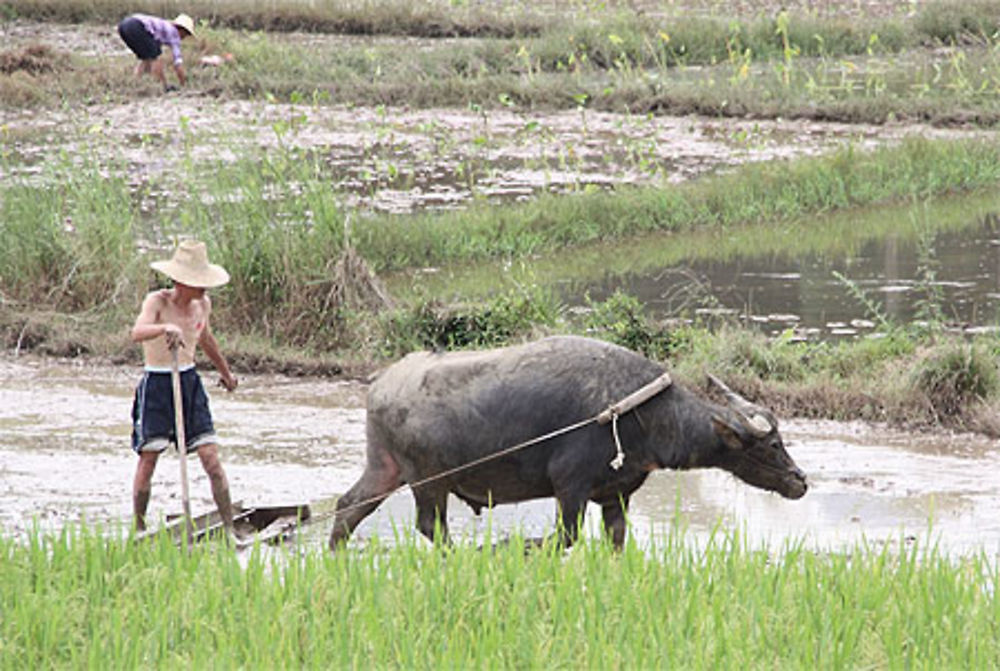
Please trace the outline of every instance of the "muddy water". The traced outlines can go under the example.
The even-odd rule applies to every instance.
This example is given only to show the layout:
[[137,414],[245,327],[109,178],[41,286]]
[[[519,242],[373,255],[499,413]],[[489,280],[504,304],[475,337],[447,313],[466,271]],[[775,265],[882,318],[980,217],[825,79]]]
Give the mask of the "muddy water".
[[[686,273],[673,272],[679,267],[653,268],[581,286],[593,299],[602,299],[618,289],[637,296],[661,314],[670,311],[668,297],[676,295],[695,277],[718,302],[714,307],[698,310],[703,313],[729,312],[773,335],[792,329],[802,336],[825,338],[864,336],[879,330],[883,318],[900,325],[928,318],[932,307],[951,327],[969,332],[995,331],[1000,320],[1000,228],[994,211],[981,213],[972,205],[963,214],[958,230],[928,230],[925,236],[914,231],[906,206],[893,216],[901,220],[899,228],[862,241],[854,248],[832,252],[823,248],[799,253],[782,249],[759,251],[723,261],[707,259],[695,260],[682,266]],[[989,199],[991,207],[1000,207],[1000,193]],[[853,214],[856,220],[865,214]]]
[[[811,491],[799,502],[756,491],[719,472],[656,472],[632,500],[632,531],[642,540],[654,539],[676,520],[702,539],[716,527],[741,529],[750,541],[777,544],[796,538],[820,548],[843,548],[862,540],[894,544],[932,536],[949,552],[1000,551],[1000,478],[1000,444],[968,435],[907,435],[859,424],[788,421],[783,428],[792,454],[810,477]],[[0,358],[0,530],[19,536],[34,523],[51,530],[80,519],[114,525],[129,519],[130,489],[135,460],[128,448],[129,413],[135,370],[78,362],[14,359]],[[237,393],[212,392],[212,402],[234,497],[252,505],[308,501],[321,517],[329,513],[336,499],[353,483],[363,469],[364,435],[363,385],[356,382],[246,375]],[[555,509],[551,500],[497,508],[492,519],[474,517],[465,505],[452,498],[449,511],[452,530],[460,536],[480,535],[489,523],[501,533],[516,526],[533,536],[550,530]],[[413,507],[409,493],[398,492],[360,526],[355,538],[362,543],[374,536],[391,542],[396,529],[412,529]],[[180,510],[178,462],[172,453],[164,456],[156,473],[150,512],[154,519]],[[208,483],[194,458],[189,469],[193,510],[198,512],[212,509]],[[307,527],[299,542],[321,548],[330,529],[329,517]],[[589,510],[588,533],[595,533],[599,525],[597,510]]]

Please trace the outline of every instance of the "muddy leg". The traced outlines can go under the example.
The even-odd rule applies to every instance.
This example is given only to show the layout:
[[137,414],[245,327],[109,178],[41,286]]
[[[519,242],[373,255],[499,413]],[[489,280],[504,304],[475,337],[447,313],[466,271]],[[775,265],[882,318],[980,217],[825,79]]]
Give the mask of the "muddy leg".
[[218,447],[214,444],[207,444],[199,447],[197,452],[205,471],[209,478],[213,497],[224,525],[229,532],[233,530],[233,517],[230,493],[227,477],[218,456]]
[[426,537],[434,543],[436,530],[438,534],[437,540],[445,544],[450,543],[447,525],[447,499],[448,491],[443,489],[428,490],[422,487],[419,491],[414,491],[414,498],[416,503],[417,513],[416,527]]
[[399,467],[388,453],[376,449],[369,452],[369,463],[361,477],[344,496],[337,501],[336,514],[329,541],[330,550],[335,551],[346,540],[361,521],[370,514],[401,484]]
[[151,481],[160,452],[140,452],[133,484],[133,500],[134,522],[137,531],[144,531],[146,527],[146,514],[151,493]]
[[616,550],[620,551],[623,547],[626,534],[626,515],[628,508],[629,501],[628,497],[622,497],[621,501],[616,501],[602,505],[602,514],[605,532],[612,542]]

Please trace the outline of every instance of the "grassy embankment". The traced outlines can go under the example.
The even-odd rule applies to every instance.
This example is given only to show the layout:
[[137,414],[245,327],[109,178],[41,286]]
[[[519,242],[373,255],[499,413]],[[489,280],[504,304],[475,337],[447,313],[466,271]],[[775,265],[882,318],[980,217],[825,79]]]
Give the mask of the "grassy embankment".
[[525,556],[515,543],[487,553],[465,544],[447,551],[430,551],[414,543],[338,554],[312,553],[291,557],[256,551],[242,563],[227,550],[202,546],[185,553],[165,543],[140,545],[103,538],[93,531],[70,530],[57,537],[36,535],[26,543],[0,539],[0,668],[266,667],[377,668],[813,668],[991,668],[1000,654],[998,575],[995,561],[983,555],[951,560],[921,543],[899,552],[864,545],[840,554],[812,553],[791,543],[777,552],[748,546],[737,533],[719,533],[703,548],[692,547],[679,530],[668,531],[663,545],[647,552],[630,543],[619,556],[602,542],[585,542],[567,554],[546,549]]
[[[707,366],[786,414],[875,419],[995,431],[999,386],[993,358],[1000,348],[997,338],[985,336],[970,344],[948,337],[937,323],[921,329],[885,323],[883,340],[837,345],[770,341],[737,329],[711,333],[698,327],[670,328],[651,320],[633,298],[617,296],[583,316],[567,313],[550,292],[533,285],[518,286],[481,302],[448,308],[431,296],[390,307],[372,299],[370,277],[358,258],[380,271],[532,254],[643,233],[682,235],[686,231],[735,231],[776,221],[808,229],[802,220],[819,212],[995,185],[1000,175],[1000,149],[991,143],[914,141],[869,153],[844,150],[832,156],[744,167],[737,172],[677,186],[546,198],[514,207],[474,207],[461,213],[356,219],[352,227],[352,253],[344,256],[344,213],[315,164],[279,155],[265,161],[241,163],[191,178],[176,206],[152,222],[113,171],[68,165],[50,175],[61,189],[25,182],[7,187],[0,207],[0,260],[5,346],[44,353],[136,356],[123,335],[152,277],[145,256],[136,249],[140,240],[192,233],[210,243],[213,257],[230,269],[234,281],[217,293],[216,326],[238,366],[314,370],[348,361],[377,362],[415,348],[489,346],[550,332],[591,332],[667,360],[680,377],[698,385]],[[278,186],[288,184],[295,192],[284,194]]]
[[[939,122],[995,124],[1000,117],[997,101],[1000,71],[995,37],[1000,26],[1000,1],[968,3],[936,3],[924,6],[915,16],[877,19],[780,14],[766,17],[655,15],[593,5],[558,14],[541,15],[522,7],[501,7],[493,11],[465,6],[382,3],[354,5],[258,4],[244,10],[242,3],[217,2],[202,10],[210,22],[186,48],[192,65],[203,54],[229,52],[236,56],[232,66],[194,71],[193,89],[214,96],[365,105],[456,106],[587,109],[678,114],[697,112],[711,115],[827,119],[879,122],[897,118]],[[135,84],[117,55],[68,56],[55,47],[35,53],[18,47],[0,55],[0,99],[8,106],[60,105],[66,102],[112,102],[135,98]],[[0,15],[47,20],[100,21],[109,25],[128,12],[142,9],[169,14],[182,6],[169,3],[132,4],[35,1],[0,4]],[[274,34],[288,28],[391,37],[373,42],[338,38],[307,43]],[[444,35],[478,35],[468,40],[421,39]],[[147,81],[146,93],[159,94],[155,86]]]
[[[151,277],[139,244],[161,244],[177,234],[194,234],[210,243],[214,256],[234,275],[232,283],[220,291],[220,326],[259,333],[282,343],[326,349],[343,348],[339,334],[354,342],[357,333],[337,333],[337,327],[349,326],[350,306],[336,302],[350,277],[337,277],[335,263],[344,251],[344,212],[337,193],[330,190],[321,166],[292,152],[178,176],[168,189],[179,194],[152,215],[126,185],[124,172],[94,159],[82,165],[76,160],[53,164],[40,184],[34,177],[16,179],[4,189],[0,210],[0,281],[7,302],[74,314],[132,305],[145,291]],[[845,149],[826,157],[745,166],[736,172],[674,186],[585,193],[569,197],[545,196],[521,205],[498,208],[483,203],[462,211],[399,216],[385,215],[355,219],[350,232],[352,248],[377,272],[546,253],[563,248],[654,232],[723,231],[767,223],[794,222],[823,212],[894,200],[923,199],[950,192],[992,186],[1000,179],[1000,147],[981,141],[938,142],[913,140],[869,153]]]

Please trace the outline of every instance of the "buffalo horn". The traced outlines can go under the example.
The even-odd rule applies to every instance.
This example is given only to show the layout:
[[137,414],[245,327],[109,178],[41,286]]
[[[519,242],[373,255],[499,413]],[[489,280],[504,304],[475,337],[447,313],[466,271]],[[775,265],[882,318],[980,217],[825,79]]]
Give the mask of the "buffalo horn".
[[744,427],[756,437],[763,437],[769,434],[773,428],[769,420],[762,414],[757,406],[729,388],[726,384],[712,374],[708,374],[709,381],[722,391],[731,407],[740,415]]

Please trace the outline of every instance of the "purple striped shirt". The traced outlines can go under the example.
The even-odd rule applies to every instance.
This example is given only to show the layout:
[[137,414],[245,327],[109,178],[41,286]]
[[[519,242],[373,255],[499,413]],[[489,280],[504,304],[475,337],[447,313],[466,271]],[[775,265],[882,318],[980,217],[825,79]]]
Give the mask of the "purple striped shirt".
[[179,65],[183,62],[180,49],[181,38],[178,30],[173,23],[164,19],[158,17],[142,14],[133,14],[135,18],[141,21],[144,27],[155,40],[162,45],[169,46],[172,52],[174,65]]

